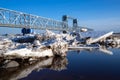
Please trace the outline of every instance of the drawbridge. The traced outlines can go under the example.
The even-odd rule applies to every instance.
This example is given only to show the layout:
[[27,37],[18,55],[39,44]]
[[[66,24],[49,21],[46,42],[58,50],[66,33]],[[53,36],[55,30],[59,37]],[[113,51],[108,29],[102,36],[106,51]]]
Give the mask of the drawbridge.
[[[56,30],[64,30],[69,31],[73,30],[77,29],[75,30],[80,30],[81,27],[77,25],[77,19],[72,18],[65,15],[62,17],[62,21],[59,21],[48,18],[43,17],[35,15],[25,13],[21,12],[8,9],[2,8],[0,8],[0,27],[4,27],[17,28],[24,28],[29,29],[27,28],[32,29],[40,29],[45,30],[43,29]],[[73,25],[72,27],[68,25],[68,19],[72,19],[73,21]]]

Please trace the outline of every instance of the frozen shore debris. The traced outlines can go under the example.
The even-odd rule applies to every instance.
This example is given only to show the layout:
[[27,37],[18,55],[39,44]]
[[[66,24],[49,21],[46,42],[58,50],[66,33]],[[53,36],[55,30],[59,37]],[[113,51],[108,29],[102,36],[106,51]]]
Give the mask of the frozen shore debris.
[[[68,49],[68,45],[67,42],[64,41],[58,33],[57,37],[54,33],[54,36],[51,31],[51,34],[50,31],[47,31],[46,34],[42,35],[35,35],[19,36],[21,37],[17,36],[18,37],[11,39],[13,40],[8,39],[4,39],[0,41],[0,52],[1,50],[0,55],[2,57],[8,57],[13,58],[17,57],[17,58],[21,57],[22,58],[37,57],[46,57],[46,56],[50,57],[56,55],[62,56],[66,56],[66,53]],[[49,34],[51,35],[48,35]]]
[[[110,32],[103,35],[97,38],[94,38],[81,36],[81,34],[76,32],[66,33],[62,33],[58,34],[48,30],[46,30],[45,34],[29,34],[22,36],[15,36],[15,37],[11,39],[11,38],[2,39],[0,42],[0,56],[3,57],[11,58],[20,57],[24,59],[24,58],[37,57],[35,58],[42,57],[46,57],[46,56],[50,57],[55,55],[62,56],[66,56],[68,49],[76,49],[74,48],[81,49],[93,49],[100,48],[101,43],[102,44],[109,45],[109,44],[111,45],[115,44],[119,45],[120,43],[120,39],[116,39],[116,37],[112,37],[113,33],[114,32]],[[91,44],[95,44],[98,46],[93,45]],[[103,51],[102,48],[101,51]]]
[[97,38],[93,39],[90,38],[88,42],[87,40],[87,44],[90,44],[95,43],[102,40],[105,41],[107,37],[111,36],[113,33],[114,32],[110,32],[108,33],[103,35]]

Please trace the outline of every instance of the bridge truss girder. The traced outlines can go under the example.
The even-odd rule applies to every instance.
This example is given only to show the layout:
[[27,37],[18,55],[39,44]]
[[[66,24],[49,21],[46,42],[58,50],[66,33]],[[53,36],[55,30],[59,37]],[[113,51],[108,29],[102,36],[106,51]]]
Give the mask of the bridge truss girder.
[[46,18],[38,16],[25,13],[11,10],[2,8],[0,8],[0,27],[4,27],[19,28],[27,28],[40,29],[44,29],[59,30],[70,30],[72,29],[68,27],[68,23],[55,20],[48,18]]

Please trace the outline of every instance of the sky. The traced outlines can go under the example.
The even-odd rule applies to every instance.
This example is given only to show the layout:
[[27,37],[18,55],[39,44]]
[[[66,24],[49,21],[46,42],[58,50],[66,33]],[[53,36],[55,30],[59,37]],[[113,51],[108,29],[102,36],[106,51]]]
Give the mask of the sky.
[[[45,17],[50,18],[57,20],[61,20],[63,14],[64,15],[68,15],[72,17],[74,17],[78,19],[78,23],[80,27],[81,26],[91,28],[97,30],[106,30],[110,31],[112,30],[116,31],[120,31],[120,0],[0,0],[0,7],[2,8],[6,8],[14,10],[23,12],[37,15]],[[1,28],[0,30],[1,34],[4,28]]]

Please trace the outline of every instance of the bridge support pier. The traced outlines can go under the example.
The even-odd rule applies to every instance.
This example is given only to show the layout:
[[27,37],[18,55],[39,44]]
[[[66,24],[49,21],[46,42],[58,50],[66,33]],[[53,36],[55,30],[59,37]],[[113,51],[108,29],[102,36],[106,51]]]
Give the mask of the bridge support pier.
[[29,29],[25,28],[21,28],[23,29],[21,31],[23,35],[32,33],[33,32],[32,29],[28,28]]

